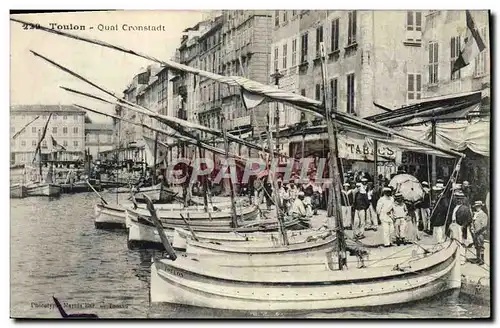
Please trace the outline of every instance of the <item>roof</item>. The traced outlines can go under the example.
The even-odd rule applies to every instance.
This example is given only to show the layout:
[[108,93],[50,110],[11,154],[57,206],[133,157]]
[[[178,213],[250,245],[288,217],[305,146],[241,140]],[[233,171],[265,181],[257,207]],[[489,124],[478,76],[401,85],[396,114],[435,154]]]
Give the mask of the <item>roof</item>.
[[109,124],[102,124],[92,123],[88,123],[86,124],[85,125],[85,130],[114,130],[114,129],[113,125]]
[[86,112],[72,105],[13,105],[10,109],[11,112],[19,113],[30,112],[69,112],[85,114]]
[[[444,117],[445,115],[455,113],[455,116],[464,116],[477,105],[481,103],[481,91],[457,95],[452,95],[423,99],[418,103],[398,109],[367,117],[364,119],[384,125],[399,126],[406,123],[417,124],[422,123],[433,118],[439,119]],[[382,106],[375,103],[375,106],[380,107]]]

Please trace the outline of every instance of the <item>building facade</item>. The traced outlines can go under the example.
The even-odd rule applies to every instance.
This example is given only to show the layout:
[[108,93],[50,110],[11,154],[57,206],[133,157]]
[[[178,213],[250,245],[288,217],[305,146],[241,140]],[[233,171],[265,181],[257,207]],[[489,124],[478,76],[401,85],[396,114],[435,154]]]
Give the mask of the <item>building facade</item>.
[[115,138],[114,130],[114,126],[111,124],[107,124],[85,123],[85,148],[95,161],[95,159],[99,158],[99,153],[111,150],[117,146]]
[[[271,11],[253,10],[227,10],[223,12],[224,23],[222,29],[222,46],[220,66],[223,75],[234,75],[243,76],[261,83],[267,84],[270,58],[270,44],[272,35],[271,24]],[[222,112],[228,123],[228,129],[234,133],[239,134],[243,137],[249,137],[250,131],[259,133],[265,130],[267,123],[266,117],[268,110],[268,105],[259,105],[251,112],[246,110],[241,101],[239,88],[221,85]]]
[[[425,11],[376,11],[282,10],[273,12],[273,39],[271,45],[271,61],[268,82],[274,84],[273,74],[277,71],[281,76],[277,87],[320,101],[326,101],[336,110],[358,116],[367,117],[382,112],[374,103],[390,109],[396,109],[422,99],[422,86],[423,56],[422,35]],[[300,122],[310,125],[315,117],[305,114],[290,106],[271,104],[273,112],[278,110],[280,117],[280,127],[294,126]],[[326,79],[329,91],[324,98],[323,79],[321,68],[320,45],[323,41],[326,54]],[[290,145],[285,139],[281,148],[285,153],[290,151]]]
[[486,49],[476,57],[472,63],[451,75],[453,64],[457,58],[464,44],[467,33],[466,10],[440,10],[427,13],[425,26],[422,41],[424,45],[423,60],[423,75],[422,92],[426,98],[477,91],[483,91],[484,98],[489,98],[489,93],[491,80],[490,69],[489,11],[470,11],[480,35],[485,45]]
[[[422,98],[421,91],[408,91],[408,81],[410,77],[422,87],[422,81],[414,76],[421,76],[423,68],[423,59],[422,34],[425,12],[417,11],[337,11],[289,10],[273,12],[273,23],[274,27],[269,76],[277,70],[283,75],[279,82],[279,87],[317,100],[323,101],[322,79],[320,53],[320,42],[324,43],[327,56],[326,67],[330,93],[326,97],[335,109],[362,117],[374,115],[380,111],[373,103],[378,103],[390,109],[395,109]],[[300,121],[301,115],[297,110],[285,107],[281,111],[285,116],[281,125],[291,125]],[[269,77],[269,83],[275,82]]]
[[[45,137],[41,145],[42,161],[48,161],[55,160],[63,162],[72,162],[84,159],[85,143],[84,130],[85,132],[85,112],[73,106],[67,105],[19,105],[15,106],[11,106],[10,131],[11,149],[11,164],[25,164],[32,163],[35,153],[36,146],[50,113],[53,113],[49,122]],[[18,132],[30,122],[34,120],[38,116],[39,118],[31,124],[14,139],[11,139],[13,135]],[[62,150],[53,144],[52,138],[61,146],[66,150]]]

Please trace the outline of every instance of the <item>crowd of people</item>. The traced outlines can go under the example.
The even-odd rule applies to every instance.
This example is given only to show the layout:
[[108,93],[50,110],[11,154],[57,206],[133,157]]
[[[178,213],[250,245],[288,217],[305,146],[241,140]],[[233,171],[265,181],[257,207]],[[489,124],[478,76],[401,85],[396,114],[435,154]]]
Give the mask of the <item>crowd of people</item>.
[[[431,188],[426,180],[419,183],[424,195],[416,201],[409,201],[393,186],[389,186],[390,179],[379,176],[375,185],[372,177],[366,172],[349,172],[344,175],[344,181],[341,196],[342,224],[345,230],[352,230],[354,239],[359,240],[365,238],[365,231],[370,230],[381,232],[384,247],[418,242],[425,234],[432,235],[438,243],[443,242],[448,235],[448,229],[451,223],[456,223],[462,227],[462,242],[466,248],[474,245],[476,249],[476,263],[484,264],[484,241],[488,234],[488,218],[489,208],[488,199],[484,202],[476,198],[468,181],[446,185],[441,178]],[[278,179],[280,208],[286,215],[296,218],[309,218],[316,214],[319,209],[326,209],[327,195],[321,184],[315,183],[313,176],[307,183],[300,184],[293,181],[285,183]],[[274,201],[272,183],[265,177],[255,188],[255,199],[257,203],[265,202],[269,210]]]

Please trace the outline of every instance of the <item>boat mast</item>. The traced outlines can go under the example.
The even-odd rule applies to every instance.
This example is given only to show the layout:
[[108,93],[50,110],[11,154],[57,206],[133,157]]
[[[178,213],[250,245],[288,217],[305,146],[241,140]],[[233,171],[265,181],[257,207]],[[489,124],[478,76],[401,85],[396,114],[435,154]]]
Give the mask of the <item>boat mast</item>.
[[[275,176],[271,177],[271,168],[276,164],[274,158],[274,154],[272,145],[271,124],[272,110],[270,105],[269,110],[267,117],[268,123],[266,130],[268,147],[270,151],[269,153],[270,165],[268,172],[268,183],[270,178],[273,184],[274,194],[273,192],[276,213],[278,224],[279,231],[282,238],[283,245],[289,245],[289,242],[287,236],[283,219],[283,215],[280,212],[280,207],[279,190],[276,178]],[[262,187],[265,193],[265,186]]]
[[155,135],[154,153],[153,164],[152,186],[156,185],[156,168],[157,156],[158,138],[158,132],[156,132]]
[[[205,212],[208,212],[208,197],[207,192],[208,194],[207,178],[204,176],[202,176],[203,191],[204,209]],[[202,148],[199,144],[198,144],[198,148],[200,163],[200,170],[201,168]]]
[[321,56],[321,63],[322,79],[324,94],[325,117],[326,119],[329,142],[329,174],[331,178],[331,183],[328,202],[327,213],[328,218],[334,216],[334,222],[337,236],[336,240],[338,245],[338,260],[339,270],[343,270],[346,263],[346,248],[343,223],[342,221],[340,188],[341,185],[339,169],[337,160],[338,156],[337,141],[337,131],[333,121],[335,118],[331,102],[326,99],[326,95],[329,94],[327,80],[327,70],[325,60],[325,50],[324,43],[320,42]]
[[38,130],[38,139],[39,145],[38,149],[39,167],[40,183],[41,183],[43,179],[41,178],[43,177],[42,170],[42,156],[41,149],[42,145],[41,144],[42,140],[41,136],[41,132],[42,131]]
[[[238,226],[236,211],[235,199],[233,182],[231,178],[231,169],[229,164],[228,167],[230,178],[229,176],[230,182],[230,186],[231,208],[231,212],[232,222],[233,228],[239,227]],[[228,163],[229,153],[229,144],[227,136],[227,123],[225,118],[223,114],[219,114],[221,115],[221,123],[223,135],[225,155],[226,163]]]
[[118,135],[117,146],[116,169],[117,169],[116,176],[116,199],[117,205],[119,201],[118,190],[119,181],[120,163],[120,134],[121,124],[121,120],[118,120],[117,124],[118,126],[117,137]]

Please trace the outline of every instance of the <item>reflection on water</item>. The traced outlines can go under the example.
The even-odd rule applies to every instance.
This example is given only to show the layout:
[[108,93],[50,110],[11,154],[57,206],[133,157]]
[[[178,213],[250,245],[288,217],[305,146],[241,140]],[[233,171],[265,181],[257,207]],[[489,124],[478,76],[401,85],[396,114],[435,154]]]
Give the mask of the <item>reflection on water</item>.
[[[11,317],[58,318],[59,314],[52,304],[51,297],[56,295],[63,304],[67,303],[69,313],[78,312],[96,313],[101,318],[149,318],[258,317],[263,313],[243,313],[160,304],[149,307],[149,280],[151,257],[160,255],[154,251],[142,250],[128,250],[126,245],[127,235],[122,231],[104,231],[95,229],[93,219],[93,206],[97,197],[92,193],[72,195],[63,195],[58,199],[37,198],[11,199]],[[443,295],[432,299],[409,305],[368,311],[346,311],[307,313],[266,313],[267,316],[279,317],[342,318],[372,318],[377,317],[394,318],[443,317],[466,318],[482,316],[488,316],[489,307],[477,305],[451,295]],[[116,195],[105,195],[109,201],[115,201]],[[126,198],[126,194],[118,196]]]

